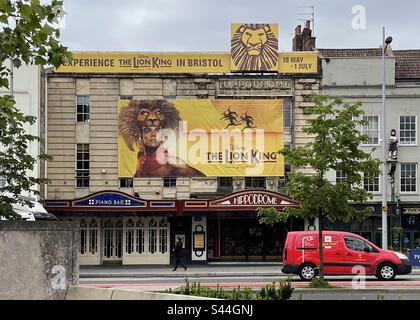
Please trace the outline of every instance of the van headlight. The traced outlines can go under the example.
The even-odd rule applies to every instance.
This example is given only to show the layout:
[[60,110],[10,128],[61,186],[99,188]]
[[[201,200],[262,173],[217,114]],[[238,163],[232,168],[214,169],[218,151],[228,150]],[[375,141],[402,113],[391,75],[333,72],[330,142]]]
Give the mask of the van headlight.
[[408,260],[409,258],[405,255],[402,253],[398,252],[394,252],[399,259],[404,260]]

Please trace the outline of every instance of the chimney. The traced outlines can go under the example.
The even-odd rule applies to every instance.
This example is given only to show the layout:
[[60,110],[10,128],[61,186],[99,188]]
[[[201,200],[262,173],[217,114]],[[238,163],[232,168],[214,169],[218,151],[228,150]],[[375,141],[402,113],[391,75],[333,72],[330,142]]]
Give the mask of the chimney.
[[316,37],[312,37],[312,32],[310,24],[310,20],[305,21],[305,26],[303,30],[304,31],[301,31],[301,27],[299,24],[295,29],[295,35],[293,39],[293,51],[311,51],[315,50],[316,46]]
[[293,41],[292,45],[293,49],[293,51],[301,51],[303,50],[302,43],[302,36],[301,25],[298,25],[295,29],[295,35],[292,41]]

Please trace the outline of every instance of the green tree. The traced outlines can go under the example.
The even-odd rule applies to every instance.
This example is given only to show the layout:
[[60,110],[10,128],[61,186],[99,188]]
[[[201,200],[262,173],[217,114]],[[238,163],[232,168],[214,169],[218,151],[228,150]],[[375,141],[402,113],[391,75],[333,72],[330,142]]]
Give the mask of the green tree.
[[[71,54],[66,50],[68,49],[59,43],[60,31],[54,24],[63,16],[62,1],[54,0],[47,4],[41,4],[39,0],[0,0],[0,88],[9,90],[9,80],[12,70],[11,65],[18,68],[23,64],[48,65],[59,66],[64,62],[71,58]],[[24,190],[36,194],[40,193],[33,189],[36,184],[45,183],[45,179],[27,176],[27,172],[33,169],[37,161],[41,159],[49,159],[48,155],[42,154],[37,157],[32,156],[27,152],[30,141],[41,140],[36,136],[27,134],[24,127],[35,123],[36,118],[23,114],[15,104],[13,95],[0,96],[0,176],[6,181],[6,185],[0,188],[0,215],[10,219],[18,219],[12,208],[13,204],[18,202],[22,204],[32,206],[30,202],[18,197]]]
[[[289,177],[286,187],[286,193],[303,204],[298,208],[288,208],[284,211],[279,211],[272,208],[258,208],[257,213],[261,223],[273,224],[280,221],[284,221],[291,216],[303,218],[318,218],[319,224],[319,253],[320,259],[319,274],[320,278],[324,279],[324,265],[322,241],[322,235],[324,219],[345,221],[364,219],[374,211],[371,206],[363,209],[356,209],[351,203],[364,203],[373,196],[364,189],[362,184],[363,178],[373,178],[380,174],[380,160],[372,158],[371,153],[367,153],[359,148],[360,144],[366,140],[367,136],[360,133],[360,126],[368,124],[364,120],[360,102],[354,104],[346,103],[341,99],[332,100],[328,96],[320,95],[314,95],[312,101],[316,105],[307,112],[314,116],[306,122],[310,125],[302,130],[311,136],[314,140],[303,147],[294,148],[290,150],[284,149],[279,152],[295,170]],[[326,179],[326,173],[331,170],[341,170],[346,178],[346,182],[332,183]],[[310,175],[304,175],[299,169],[312,167],[316,174]]]

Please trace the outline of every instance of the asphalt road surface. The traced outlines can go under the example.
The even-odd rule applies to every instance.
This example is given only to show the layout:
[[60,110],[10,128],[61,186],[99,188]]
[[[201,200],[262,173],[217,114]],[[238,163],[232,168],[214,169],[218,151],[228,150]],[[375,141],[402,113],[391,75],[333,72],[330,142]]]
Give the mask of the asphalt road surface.
[[[238,287],[236,286],[258,288],[279,280],[288,278],[288,275],[274,276],[225,276],[221,277],[213,276],[189,276],[184,277],[156,277],[136,278],[125,277],[93,278],[82,278],[78,281],[80,286],[97,287],[119,287],[134,288],[142,290],[161,291],[170,288],[174,289],[184,285],[187,278],[189,282],[200,282],[201,286],[215,287],[218,285],[222,287]],[[402,288],[420,288],[420,272],[415,272],[411,274],[398,276],[392,281],[379,281],[375,276],[366,276],[365,284],[367,288],[379,288],[383,287]],[[331,285],[335,285],[341,287],[352,287],[353,284],[360,287],[364,283],[356,282],[354,278],[350,276],[325,276]],[[301,281],[298,276],[292,276],[292,285],[295,287],[305,287],[309,282]]]

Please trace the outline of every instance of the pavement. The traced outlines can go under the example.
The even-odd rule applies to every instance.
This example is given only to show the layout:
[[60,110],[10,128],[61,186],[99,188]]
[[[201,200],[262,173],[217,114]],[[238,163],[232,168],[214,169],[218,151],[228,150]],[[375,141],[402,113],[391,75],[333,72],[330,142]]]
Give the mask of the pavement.
[[[264,262],[258,263],[254,262],[244,263],[234,263],[219,263],[197,264],[189,265],[186,272],[181,266],[176,271],[172,271],[173,267],[170,265],[110,265],[88,266],[80,266],[79,278],[141,278],[166,277],[170,278],[201,277],[266,277],[287,276],[281,272],[282,263],[269,262],[265,263]],[[416,274],[420,275],[420,269],[414,268],[412,274]]]
[[205,265],[199,264],[188,265],[187,272],[180,266],[176,271],[172,271],[173,266],[169,265],[110,265],[88,266],[80,266],[79,274],[79,278],[111,278],[115,277],[134,278],[163,277],[180,277],[185,278],[186,276],[191,277],[219,277],[273,276],[285,275],[281,271],[282,263],[277,263],[273,262],[267,263],[253,263],[209,263]]

